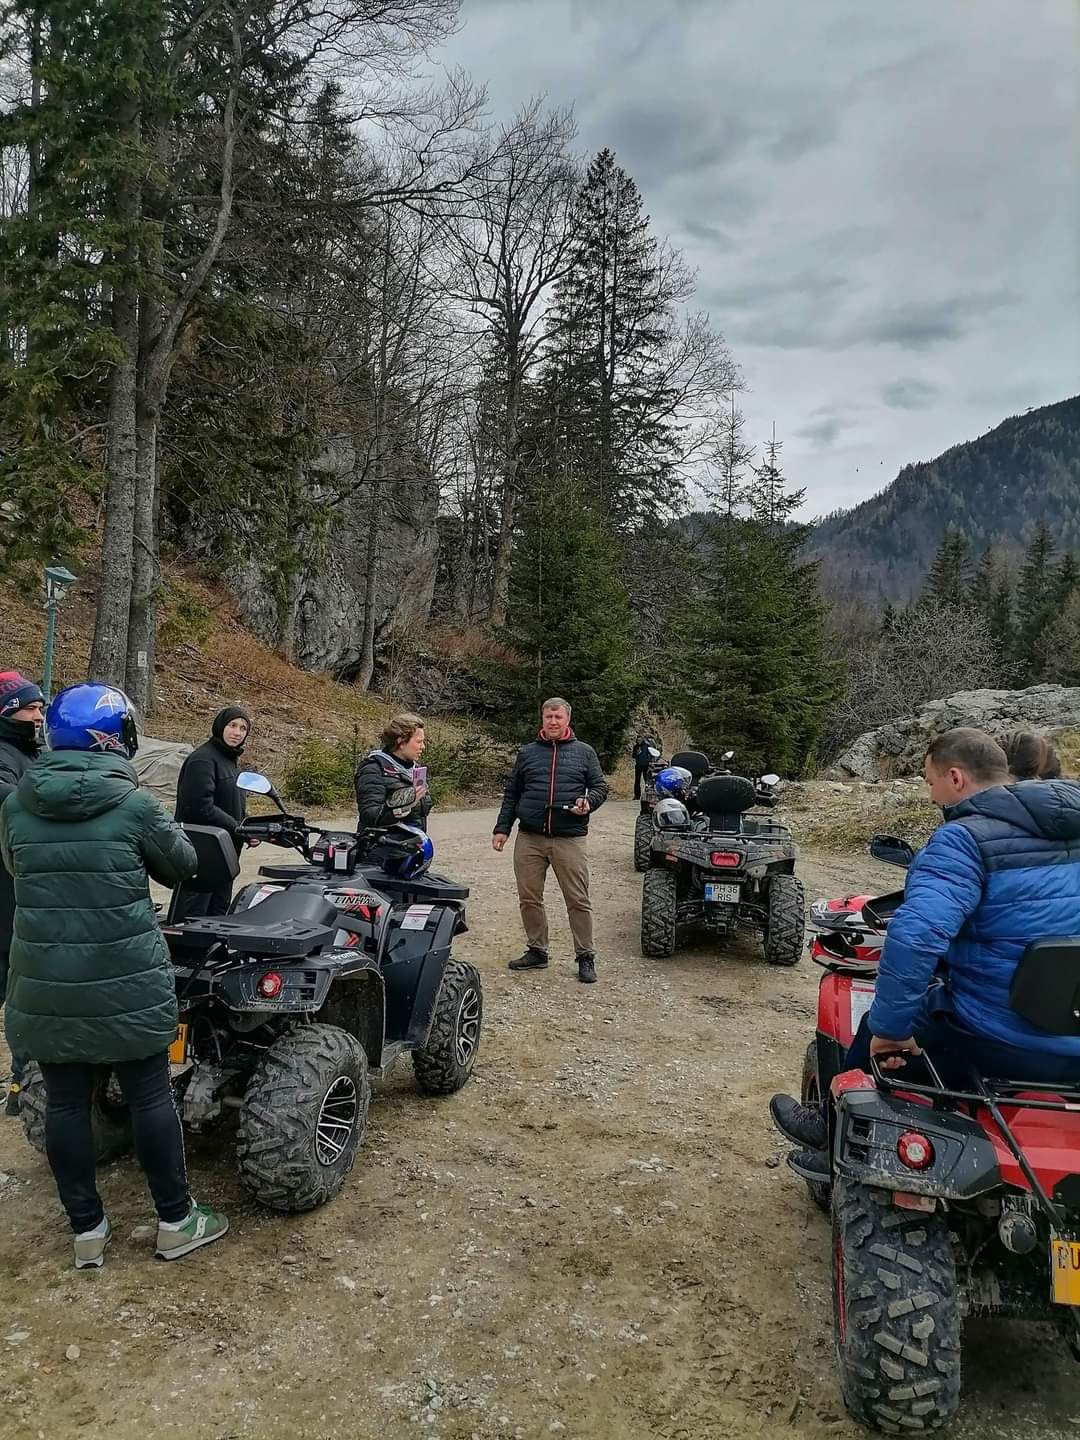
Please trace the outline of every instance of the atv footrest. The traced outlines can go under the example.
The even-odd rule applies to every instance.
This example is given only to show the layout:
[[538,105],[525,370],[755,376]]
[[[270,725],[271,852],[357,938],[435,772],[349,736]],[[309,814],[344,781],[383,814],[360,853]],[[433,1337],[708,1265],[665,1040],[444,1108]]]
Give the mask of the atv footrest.
[[219,916],[189,921],[173,929],[180,932],[178,938],[184,946],[207,948],[222,941],[231,949],[241,953],[290,958],[303,957],[332,943],[335,931],[324,925],[290,918],[258,924],[253,918],[259,907],[252,907],[251,911],[235,916]]

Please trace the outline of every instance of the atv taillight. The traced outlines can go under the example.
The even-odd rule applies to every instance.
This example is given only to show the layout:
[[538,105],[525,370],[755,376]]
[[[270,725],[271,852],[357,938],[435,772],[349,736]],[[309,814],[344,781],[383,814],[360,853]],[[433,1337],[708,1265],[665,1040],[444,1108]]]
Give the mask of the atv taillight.
[[727,867],[725,868],[738,867],[742,862],[742,858],[738,853],[732,852],[715,851],[710,854],[710,863],[715,867]]
[[934,1163],[935,1154],[931,1141],[925,1136],[917,1132],[904,1132],[897,1143],[897,1153],[900,1160],[907,1168],[915,1170],[924,1170]]
[[267,999],[276,999],[282,991],[284,983],[282,976],[276,972],[267,972],[259,979],[257,987],[260,995]]

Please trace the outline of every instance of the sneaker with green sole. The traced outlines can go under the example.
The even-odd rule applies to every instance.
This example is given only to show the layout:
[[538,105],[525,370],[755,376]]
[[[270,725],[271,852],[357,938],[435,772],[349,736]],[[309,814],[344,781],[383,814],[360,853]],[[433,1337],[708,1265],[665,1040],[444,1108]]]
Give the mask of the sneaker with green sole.
[[155,1252],[158,1258],[169,1260],[180,1258],[223,1237],[230,1226],[225,1215],[206,1206],[193,1204],[189,1218],[178,1228],[169,1228],[162,1224],[158,1226]]
[[104,1233],[100,1235],[90,1234],[76,1235],[74,1242],[74,1263],[76,1269],[101,1268],[104,1263],[104,1253],[112,1238],[111,1226],[106,1218]]

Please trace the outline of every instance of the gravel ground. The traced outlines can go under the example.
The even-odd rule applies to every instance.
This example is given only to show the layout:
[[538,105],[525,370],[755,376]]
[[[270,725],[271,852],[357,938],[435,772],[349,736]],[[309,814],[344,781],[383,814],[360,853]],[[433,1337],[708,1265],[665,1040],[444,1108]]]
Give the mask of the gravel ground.
[[[369,1139],[341,1196],[329,1207],[304,1217],[274,1217],[247,1204],[232,1171],[227,1134],[193,1139],[188,1154],[197,1195],[228,1210],[233,1231],[220,1246],[166,1268],[136,1232],[150,1220],[147,1196],[131,1162],[110,1166],[101,1179],[117,1238],[104,1271],[75,1274],[49,1174],[13,1123],[0,1121],[0,1436],[52,1440],[84,1434],[118,1440],[363,1440],[389,1436],[453,1440],[799,1437],[856,1436],[837,1398],[831,1353],[827,1224],[786,1169],[765,1109],[771,1091],[792,1086],[813,1027],[816,969],[770,970],[751,936],[719,952],[700,944],[663,963],[638,954],[639,879],[629,863],[634,806],[613,802],[597,814],[591,841],[601,983],[588,989],[575,981],[565,919],[555,922],[550,971],[511,977],[504,963],[521,948],[509,856],[490,851],[490,812],[436,815],[439,867],[471,884],[470,927],[457,950],[482,970],[488,1013],[475,1079],[460,1095],[436,1102],[416,1091],[407,1064],[376,1086]],[[966,1402],[959,1437],[1075,1437],[1080,1423],[1080,1374],[1052,1333],[1036,1326],[970,1326],[966,1338]],[[811,896],[889,883],[890,875],[866,859],[809,854],[799,866]],[[249,872],[268,852],[247,855]]]

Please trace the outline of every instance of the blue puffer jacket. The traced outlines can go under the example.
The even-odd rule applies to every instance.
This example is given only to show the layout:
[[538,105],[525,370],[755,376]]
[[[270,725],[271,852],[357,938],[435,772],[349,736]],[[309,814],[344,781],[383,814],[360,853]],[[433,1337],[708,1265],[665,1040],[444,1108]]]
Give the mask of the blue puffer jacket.
[[950,1007],[969,1030],[1028,1050],[1080,1057],[1080,1037],[1061,1037],[1036,1029],[1010,1010],[1008,994],[1015,968],[1029,941],[1043,937],[1080,935],[1080,784],[1031,781],[984,790],[945,812],[945,821],[910,866],[904,901],[889,925],[868,1025],[875,1036],[903,1040],[912,1034],[935,969],[943,967]]

